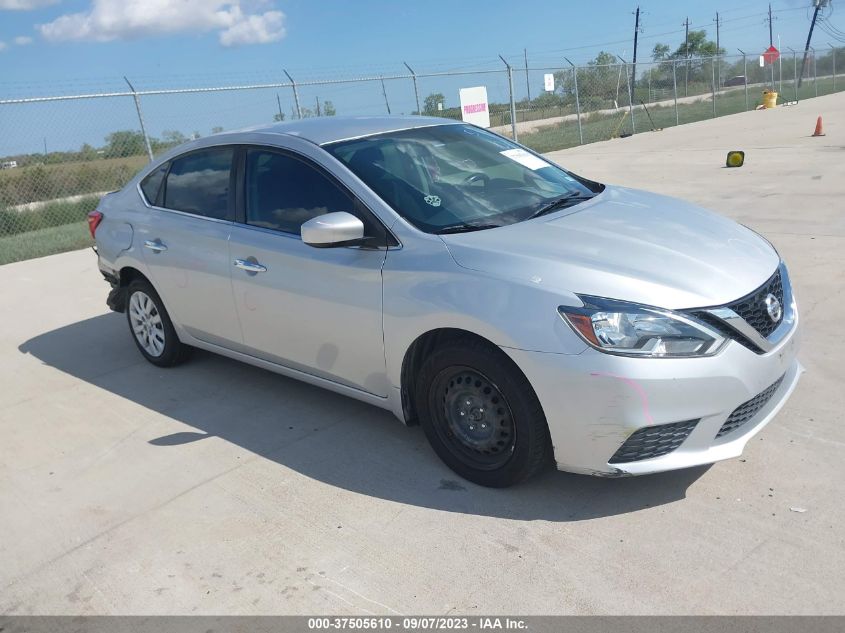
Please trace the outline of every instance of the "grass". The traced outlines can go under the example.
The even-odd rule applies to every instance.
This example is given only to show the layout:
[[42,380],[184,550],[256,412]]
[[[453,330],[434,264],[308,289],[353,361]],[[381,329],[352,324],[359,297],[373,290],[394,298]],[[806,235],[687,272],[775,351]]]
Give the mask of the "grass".
[[75,201],[58,201],[47,203],[37,209],[21,211],[10,209],[0,209],[0,237],[30,232],[52,227],[84,221],[88,212],[95,209],[99,198],[95,196],[87,196]]
[[0,170],[0,206],[13,206],[36,201],[45,201],[75,195],[114,190],[119,189],[135,175],[148,161],[147,156],[134,156],[125,158],[95,159],[90,161],[32,165],[14,169]]
[[0,237],[0,265],[88,247],[93,245],[86,222],[74,222],[74,223],[50,227],[9,236]]

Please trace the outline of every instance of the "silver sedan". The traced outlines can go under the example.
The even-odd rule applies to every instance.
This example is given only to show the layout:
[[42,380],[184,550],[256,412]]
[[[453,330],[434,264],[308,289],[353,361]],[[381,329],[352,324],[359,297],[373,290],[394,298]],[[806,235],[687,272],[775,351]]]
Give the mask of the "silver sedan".
[[294,122],[216,135],[180,146],[150,164],[122,190],[105,196],[88,221],[97,243],[100,270],[112,286],[108,306],[125,314],[139,352],[155,366],[175,366],[194,348],[204,349],[305,381],[392,411],[406,425],[420,424],[437,455],[460,476],[485,486],[506,486],[525,479],[553,460],[561,470],[604,476],[643,474],[709,463],[739,455],[750,438],[772,419],[794,389],[802,370],[796,358],[798,315],[787,270],[774,248],[755,232],[720,216],[675,199],[597,183],[567,171],[508,139],[460,122],[420,117],[332,117]]

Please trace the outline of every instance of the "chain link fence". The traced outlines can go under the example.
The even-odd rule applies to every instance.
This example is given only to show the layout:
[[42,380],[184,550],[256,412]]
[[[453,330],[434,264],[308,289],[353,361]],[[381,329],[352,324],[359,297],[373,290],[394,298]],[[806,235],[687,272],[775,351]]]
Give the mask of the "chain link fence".
[[480,86],[486,87],[491,129],[542,153],[754,109],[763,103],[763,90],[776,90],[779,103],[801,100],[845,89],[845,77],[837,76],[845,67],[841,48],[805,53],[789,49],[773,64],[760,65],[758,56],[742,54],[709,58],[670,59],[634,65],[613,57],[609,63],[576,66],[567,61],[552,67],[521,67],[502,59],[483,68],[421,73],[404,64],[400,72],[355,78],[300,81],[285,72],[274,81],[234,82],[227,86],[141,87],[126,81],[123,87],[85,94],[0,99],[0,264],[82,247],[91,244],[84,218],[104,193],[121,187],[154,156],[191,138],[246,126],[318,116],[369,114],[419,114],[461,120],[460,88]]

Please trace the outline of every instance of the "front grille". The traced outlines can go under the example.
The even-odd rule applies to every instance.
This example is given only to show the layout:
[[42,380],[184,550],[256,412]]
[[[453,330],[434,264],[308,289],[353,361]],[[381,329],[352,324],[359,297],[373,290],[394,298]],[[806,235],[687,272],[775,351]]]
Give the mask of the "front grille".
[[[768,338],[772,333],[782,322],[787,308],[784,304],[784,294],[783,281],[779,268],[769,280],[756,290],[742,298],[722,306],[734,312],[749,324],[764,338]],[[706,323],[725,337],[736,341],[750,350],[758,354],[764,351],[757,345],[720,318],[711,313],[706,309],[690,311],[690,315]],[[777,322],[773,322],[769,316],[765,300],[770,293],[774,295],[781,304],[781,315]]]
[[699,419],[642,428],[632,434],[610,459],[608,463],[624,463],[645,460],[665,455],[677,449],[690,434],[699,421]]
[[700,311],[691,313],[696,318],[706,323],[721,334],[728,339],[734,340],[748,349],[759,354],[761,350],[756,345],[752,343],[744,336],[725,323],[723,320],[705,311]]
[[778,300],[784,309],[784,294],[780,270],[777,270],[773,276],[762,286],[752,293],[725,306],[734,311],[761,334],[765,339],[776,329],[783,317],[783,311],[777,322],[772,321],[767,311],[765,300],[769,294],[773,294]]
[[716,438],[722,437],[743,426],[757,414],[769,401],[782,383],[784,376],[753,398],[742,404],[733,411],[717,433]]

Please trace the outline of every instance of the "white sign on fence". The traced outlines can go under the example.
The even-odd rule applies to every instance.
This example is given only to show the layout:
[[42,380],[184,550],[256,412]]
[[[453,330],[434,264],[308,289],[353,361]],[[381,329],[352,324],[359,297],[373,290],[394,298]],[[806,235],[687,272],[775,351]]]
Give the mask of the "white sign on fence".
[[460,89],[459,93],[461,106],[462,120],[475,125],[486,128],[490,127],[490,120],[486,86],[477,86],[479,87],[464,88]]
[[759,60],[759,65],[761,68],[765,66],[765,59],[763,55],[760,55]]
[[552,73],[544,74],[544,85],[545,91],[550,92],[554,92],[554,76]]

